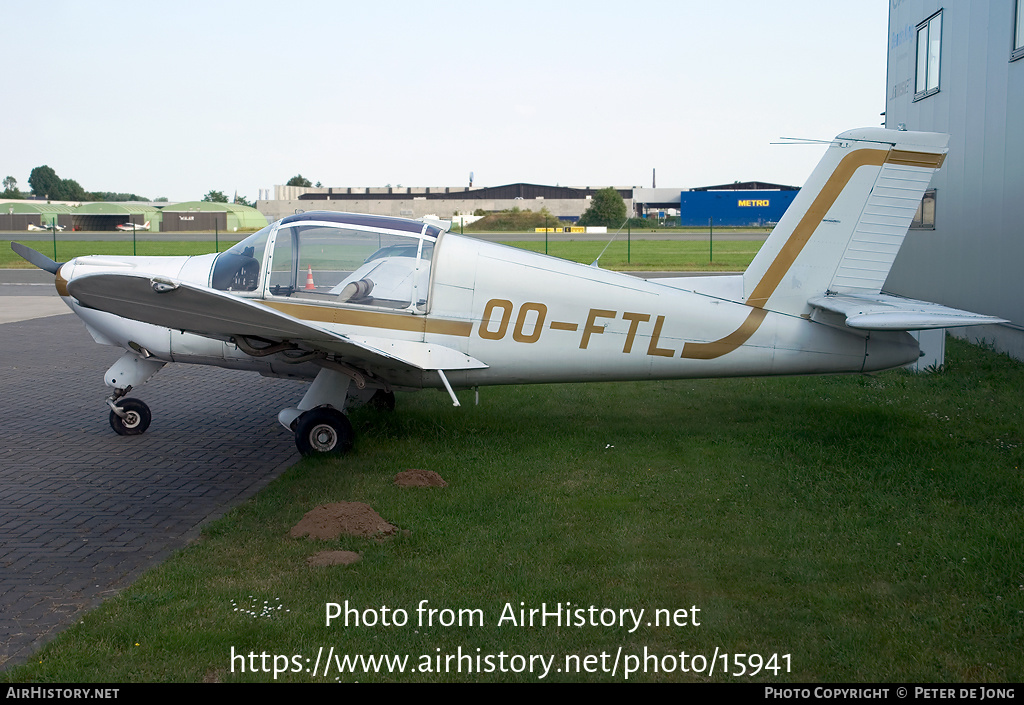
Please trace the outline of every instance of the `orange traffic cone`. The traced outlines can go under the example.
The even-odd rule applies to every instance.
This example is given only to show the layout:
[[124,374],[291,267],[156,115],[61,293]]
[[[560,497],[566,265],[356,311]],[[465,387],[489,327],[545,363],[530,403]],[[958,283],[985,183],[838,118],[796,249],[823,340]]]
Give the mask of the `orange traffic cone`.
[[305,288],[305,290],[315,290],[315,286],[311,269],[311,266],[309,266]]

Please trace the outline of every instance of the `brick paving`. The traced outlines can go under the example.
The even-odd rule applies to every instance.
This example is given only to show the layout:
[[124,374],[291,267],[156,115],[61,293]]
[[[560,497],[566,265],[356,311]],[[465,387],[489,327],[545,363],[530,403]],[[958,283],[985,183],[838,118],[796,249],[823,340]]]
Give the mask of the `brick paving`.
[[90,609],[132,582],[137,576],[197,536],[200,525],[251,496],[298,459],[292,436],[275,421],[278,409],[293,405],[301,396],[304,384],[215,368],[170,364],[130,396],[145,400],[154,413],[150,429],[142,436],[122,437],[110,430],[103,373],[122,353],[121,349],[95,344],[78,318],[71,314],[0,324],[0,429],[0,670],[26,660],[35,650]]

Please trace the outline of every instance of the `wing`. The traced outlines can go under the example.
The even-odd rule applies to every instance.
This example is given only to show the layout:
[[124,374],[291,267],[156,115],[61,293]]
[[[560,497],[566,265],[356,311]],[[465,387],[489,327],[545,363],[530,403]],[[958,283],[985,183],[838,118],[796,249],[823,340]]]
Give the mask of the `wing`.
[[1004,323],[1005,319],[960,310],[928,302],[881,294],[873,295],[830,295],[814,297],[807,301],[811,306],[846,316],[847,327],[864,330],[917,330]]
[[68,292],[83,306],[111,313],[121,317],[220,339],[242,336],[257,337],[274,341],[290,341],[305,349],[331,353],[371,365],[385,363],[390,367],[398,366],[418,370],[454,370],[487,368],[486,364],[457,350],[436,344],[340,334],[272,309],[255,300],[241,298],[228,293],[164,278],[138,274],[119,273],[115,274],[102,273],[78,276],[68,283]]

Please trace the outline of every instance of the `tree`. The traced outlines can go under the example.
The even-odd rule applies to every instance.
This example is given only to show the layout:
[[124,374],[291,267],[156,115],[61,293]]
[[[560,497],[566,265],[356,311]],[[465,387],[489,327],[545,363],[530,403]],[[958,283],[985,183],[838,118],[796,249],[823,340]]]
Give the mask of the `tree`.
[[51,197],[60,200],[76,200],[74,201],[90,200],[88,195],[83,188],[77,181],[70,179],[63,179],[60,183],[59,196]]
[[60,179],[51,167],[45,165],[34,168],[30,173],[29,180],[33,195],[47,198],[51,200],[73,200],[77,201],[90,200],[89,196],[78,182],[72,179]]
[[301,174],[297,174],[297,175],[291,178],[286,184],[288,186],[311,187],[312,183],[308,179],[304,178]]
[[20,199],[24,196],[17,187],[17,180],[12,176],[7,176],[3,181],[4,190],[0,197],[14,199]]
[[[74,179],[61,179],[51,167],[44,165],[35,168],[30,172],[29,181],[33,195],[59,201],[147,201],[147,198],[132,193],[110,192],[100,191],[88,192]],[[6,190],[9,179],[12,186],[16,186],[16,182],[11,176],[3,181]]]
[[626,219],[626,207],[623,199],[616,189],[610,187],[599,191],[594,195],[591,204],[579,220],[577,224],[585,226],[596,226],[619,227]]
[[146,197],[137,195],[133,193],[113,192],[108,192],[98,191],[96,192],[87,192],[87,200],[96,201],[112,201],[116,202],[133,201],[150,201]]
[[239,196],[236,194],[233,200],[234,204],[252,207],[254,205],[248,201],[245,196]]
[[201,200],[205,202],[228,203],[228,198],[224,193],[214,190],[210,190]]
[[32,194],[38,197],[45,197],[56,200],[63,200],[62,195],[62,187],[60,179],[52,168],[45,165],[34,168],[30,173],[28,181],[31,188]]

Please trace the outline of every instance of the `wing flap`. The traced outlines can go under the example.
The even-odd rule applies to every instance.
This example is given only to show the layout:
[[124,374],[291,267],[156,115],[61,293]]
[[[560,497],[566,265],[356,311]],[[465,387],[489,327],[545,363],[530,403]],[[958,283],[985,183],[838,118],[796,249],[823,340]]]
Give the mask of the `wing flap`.
[[934,303],[881,294],[873,295],[830,295],[814,297],[807,301],[811,306],[845,316],[847,327],[863,330],[919,330],[1004,323],[1006,319],[964,311]]
[[331,353],[373,364],[401,365],[418,370],[486,369],[486,364],[454,349],[445,346],[415,341],[392,341],[386,338],[356,337],[340,334],[267,307],[257,300],[244,299],[225,292],[149,275],[128,273],[97,273],[76,277],[68,283],[68,291],[81,305],[130,319],[219,339],[235,336],[247,336],[279,341],[291,341],[304,348]]

